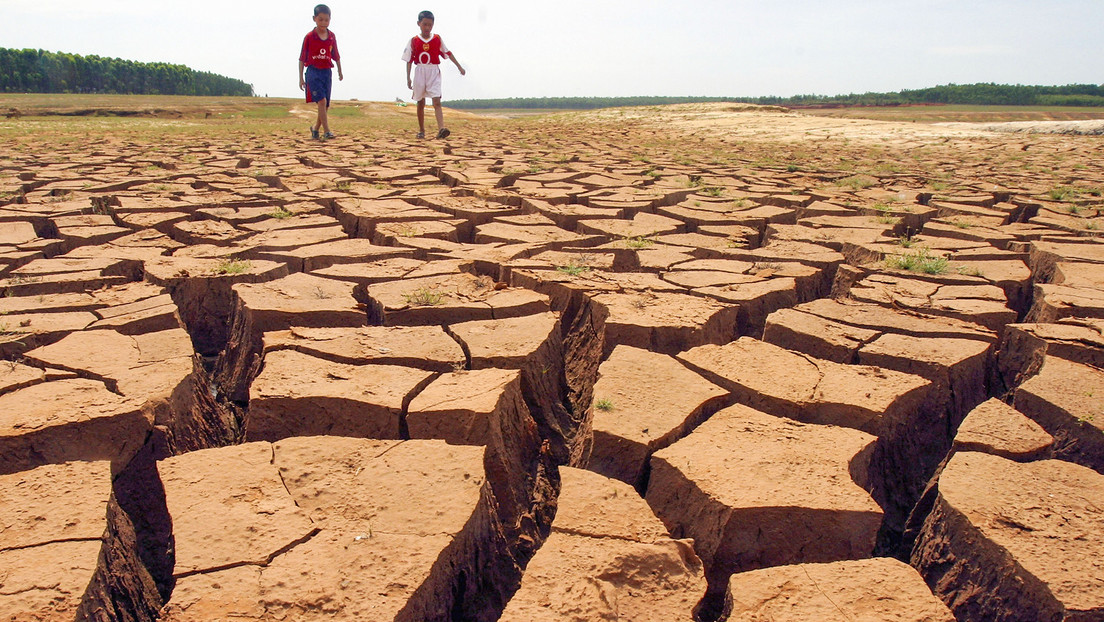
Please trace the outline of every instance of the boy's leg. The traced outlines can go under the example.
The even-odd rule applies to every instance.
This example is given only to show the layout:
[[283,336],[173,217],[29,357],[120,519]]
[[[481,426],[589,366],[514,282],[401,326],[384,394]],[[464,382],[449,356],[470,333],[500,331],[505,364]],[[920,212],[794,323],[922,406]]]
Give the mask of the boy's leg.
[[327,134],[330,130],[328,124],[328,99],[322,99],[317,103],[318,107],[318,119],[314,129],[318,130],[321,127]]
[[419,126],[419,132],[424,134],[425,128],[425,108],[426,104],[425,99],[422,99],[417,102],[417,115]]
[[436,120],[439,131],[444,128],[443,115],[443,111],[441,103],[441,97],[433,97],[433,103]]

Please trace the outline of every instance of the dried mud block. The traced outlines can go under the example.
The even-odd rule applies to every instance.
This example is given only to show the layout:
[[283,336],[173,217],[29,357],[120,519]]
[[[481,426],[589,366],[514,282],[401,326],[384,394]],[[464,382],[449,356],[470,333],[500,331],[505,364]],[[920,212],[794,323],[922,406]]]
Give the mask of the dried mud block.
[[1027,462],[1051,457],[1054,438],[1039,425],[1022,413],[995,398],[981,404],[970,412],[959,427],[955,436],[953,450],[986,453],[1021,462]]
[[229,336],[229,322],[232,309],[232,286],[236,283],[255,283],[268,281],[288,276],[287,265],[264,261],[237,262],[227,259],[211,259],[180,257],[167,257],[145,264],[146,280],[168,290],[192,338],[196,351],[203,355],[215,355],[224,348]]
[[877,274],[868,277],[850,289],[850,297],[857,301],[904,309],[932,315],[949,317],[982,325],[997,332],[1005,325],[1017,321],[1017,313],[1009,307],[1006,294],[998,287],[981,283],[969,285],[951,285],[890,275]]
[[754,622],[806,622],[812,620],[827,622],[954,622],[955,618],[944,604],[932,594],[918,573],[908,565],[891,558],[870,559],[819,564],[805,564],[764,569],[733,575],[728,586],[731,611],[727,620]]
[[577,226],[577,232],[581,234],[602,235],[614,238],[642,238],[668,234],[686,233],[687,225],[681,221],[656,214],[642,212],[636,214],[630,219],[608,219],[586,220],[580,221]]
[[453,444],[476,445],[489,445],[492,439],[492,428],[503,427],[496,422],[506,419],[518,419],[519,415],[511,413],[522,408],[520,372],[516,370],[494,369],[476,370],[447,373],[435,379],[410,402],[406,418],[410,439],[441,439]]
[[1003,390],[1011,390],[1038,372],[1046,355],[1104,369],[1104,320],[1083,319],[1085,320],[1067,319],[1057,323],[1047,323],[1013,324],[1006,327],[999,351],[996,374]]
[[770,314],[766,319],[762,340],[789,350],[799,351],[817,358],[838,363],[857,363],[859,348],[881,335],[879,331],[845,324],[796,309],[780,309]]
[[354,297],[354,284],[322,278],[304,273],[296,273],[278,280],[254,284],[238,284],[233,286],[233,309],[230,319],[229,339],[224,352],[217,364],[215,372],[218,384],[231,400],[242,403],[248,398],[249,384],[259,371],[263,352],[263,333],[289,329],[293,326],[308,328],[357,327],[368,325],[368,318],[361,303]]
[[498,287],[493,279],[464,273],[460,274],[400,280],[368,285],[366,294],[369,318],[372,323],[386,326],[444,324],[451,322],[498,319],[542,313],[549,310],[548,297],[529,290]]
[[184,327],[175,303],[167,292],[160,295],[130,303],[97,309],[96,313],[101,319],[87,327],[91,329],[101,329],[112,330],[131,335],[161,331]]
[[101,540],[107,527],[107,507],[111,492],[111,470],[108,462],[71,462],[39,467],[25,472],[0,476],[0,526],[0,618],[7,620],[73,620],[100,564]]
[[599,369],[599,379],[594,388],[593,427],[594,443],[587,469],[642,489],[645,483],[648,461],[652,453],[675,442],[725,404],[728,392],[689,370],[672,357],[627,346],[617,346]]
[[237,422],[210,397],[207,374],[194,359],[191,340],[182,328],[137,335],[124,335],[108,330],[85,331],[72,334],[56,343],[27,353],[27,359],[41,366],[71,371],[82,377],[104,382],[108,389],[125,397],[144,402],[144,410],[151,414],[156,425],[167,433],[166,441],[171,451],[187,451],[233,443],[237,436]]
[[918,376],[871,366],[845,365],[817,359],[749,338],[742,338],[724,346],[706,345],[681,354],[678,358],[707,379],[732,392],[735,401],[769,413],[806,422],[855,428],[880,437],[873,453],[869,490],[887,512],[881,545],[889,546],[901,530],[910,511],[951,444],[947,415],[929,381]]
[[287,263],[293,271],[313,272],[338,265],[346,266],[352,264],[369,264],[389,260],[411,257],[413,252],[404,249],[389,247],[374,246],[368,239],[339,239],[337,240],[293,247],[281,253],[281,260]]
[[695,606],[707,589],[702,566],[688,541],[670,539],[665,528],[642,499],[628,486],[596,474],[565,467],[561,469],[562,486],[557,513],[548,539],[527,566],[520,589],[515,593],[500,620],[507,621],[643,620],[692,620]]
[[9,360],[17,359],[27,351],[40,346],[56,342],[72,332],[83,330],[96,322],[97,318],[93,313],[83,311],[77,312],[49,313],[14,313],[2,315],[0,321],[0,357]]
[[653,454],[646,500],[675,537],[690,537],[706,567],[712,592],[722,592],[731,573],[778,565],[864,558],[872,555],[883,513],[864,487],[874,436],[840,427],[810,425],[771,415],[740,405],[718,412],[687,437]]
[[521,373],[517,370],[482,369],[441,375],[410,402],[405,420],[410,438],[439,439],[458,445],[485,445],[484,470],[494,493],[497,513],[516,557],[527,559],[546,534],[547,525],[552,521],[556,483],[547,451],[543,450],[537,424],[522,395]]
[[997,333],[975,323],[947,317],[941,317],[912,312],[904,312],[878,305],[848,302],[836,300],[820,299],[799,305],[796,309],[845,325],[873,330],[919,337],[937,337],[971,339],[993,343],[997,341]]
[[474,241],[478,244],[485,244],[497,242],[509,244],[516,243],[530,244],[541,251],[552,250],[560,250],[567,247],[591,247],[606,243],[607,237],[600,235],[585,235],[568,232],[554,225],[512,224],[496,221],[476,227]]
[[451,371],[466,364],[465,354],[460,345],[438,326],[387,327],[376,326],[316,328],[293,327],[288,330],[267,332],[263,338],[265,356],[275,351],[290,350],[329,361],[351,365],[394,365],[439,372]]
[[1056,357],[1046,356],[1038,374],[1025,382],[1015,391],[1013,406],[1042,426],[1055,440],[1054,457],[1081,464],[1104,474],[1104,373],[1101,369],[1064,360]]
[[1034,301],[1025,318],[1026,322],[1056,322],[1065,318],[1085,318],[1104,319],[1104,292],[1097,288],[1073,287],[1064,285],[1044,284],[1035,284]]
[[915,375],[930,380],[933,399],[946,405],[952,425],[956,425],[972,408],[987,398],[987,383],[992,346],[983,342],[966,339],[924,338],[895,334],[884,334],[861,347],[858,353],[858,363]]
[[[192,454],[160,463],[177,544],[177,585],[161,619],[172,621],[213,619],[230,615],[238,619],[357,620],[450,620],[454,612],[464,619],[493,620],[486,610],[502,607],[502,566],[511,563],[498,557],[501,543],[482,470],[482,448],[449,446],[436,441],[398,442],[313,437],[286,440],[275,445],[261,443]],[[211,522],[212,513],[228,520]]]
[[[544,438],[549,440],[554,453],[562,463],[576,465],[584,463],[590,448],[590,421],[586,408],[575,404],[569,407],[573,393],[571,377],[567,370],[575,363],[582,364],[578,350],[585,347],[595,358],[602,344],[593,344],[593,333],[585,332],[592,327],[586,323],[564,335],[557,314],[547,313],[500,320],[473,321],[447,326],[448,333],[464,348],[472,369],[499,368],[520,370],[522,395]],[[572,346],[575,339],[588,342]],[[593,387],[593,378],[583,383]],[[575,355],[568,353],[573,346]]]
[[1066,243],[1036,240],[1031,243],[1030,252],[1030,266],[1035,278],[1036,283],[1050,283],[1060,269],[1059,264],[1066,262],[1071,262],[1095,264],[1099,267],[1104,261],[1104,247],[1098,244]]
[[1054,440],[1041,426],[1010,406],[994,398],[982,403],[971,411],[958,427],[951,449],[939,464],[916,504],[912,509],[906,522],[899,552],[906,555],[911,551],[927,517],[931,512],[937,498],[939,477],[949,460],[958,452],[966,451],[986,453],[1021,462],[1028,462],[1052,457]]
[[731,391],[739,402],[775,414],[807,422],[856,428],[875,435],[882,435],[909,419],[928,398],[930,383],[922,378],[876,367],[845,365],[816,359],[747,337],[724,345],[704,345],[679,354],[678,358],[711,381]]
[[252,234],[252,232],[239,229],[228,223],[212,220],[201,220],[179,222],[172,225],[169,234],[176,241],[191,246],[203,244],[208,244],[218,246],[228,246]]
[[605,357],[618,345],[626,345],[667,354],[674,354],[700,345],[726,343],[737,336],[738,307],[705,298],[679,293],[643,291],[636,293],[612,293],[593,296],[594,302],[606,308],[608,313],[605,323]]
[[704,287],[693,290],[698,294],[710,297],[726,304],[738,306],[738,335],[761,335],[766,318],[772,312],[782,308],[792,307],[800,302],[797,283],[794,278],[781,277],[763,279],[720,287]]
[[1094,620],[1104,617],[1104,595],[1098,578],[1104,575],[1104,559],[1099,538],[1093,538],[1104,518],[1104,476],[1081,466],[1058,460],[1020,463],[981,453],[961,452],[954,455],[940,477],[935,507],[925,522],[911,560],[933,590],[961,620],[1029,621]]
[[153,415],[149,412],[144,398],[126,398],[108,390],[102,382],[84,379],[66,379],[37,384],[0,396],[0,473],[12,473],[48,464],[79,460],[91,461],[104,460],[111,461],[117,470],[125,466],[144,444],[152,428]]
[[401,437],[403,408],[410,398],[434,376],[431,372],[404,367],[385,365],[347,365],[328,361],[292,351],[276,351],[266,357],[264,369],[252,384],[249,394],[250,401],[244,428],[245,438],[250,441],[264,440],[273,441],[293,436],[332,435],[365,438],[396,439]]

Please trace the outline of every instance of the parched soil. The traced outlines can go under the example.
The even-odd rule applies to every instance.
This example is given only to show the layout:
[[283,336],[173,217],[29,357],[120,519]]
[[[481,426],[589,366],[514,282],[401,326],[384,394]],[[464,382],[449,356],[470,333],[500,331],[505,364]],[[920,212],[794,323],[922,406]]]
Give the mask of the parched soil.
[[1102,620],[1104,605],[1104,144],[1098,136],[989,131],[981,127],[875,121],[722,103],[491,118],[448,112],[454,137],[440,142],[413,140],[411,110],[380,103],[339,102],[332,119],[339,137],[323,144],[306,138],[307,108],[281,101],[15,97],[21,111],[0,126],[0,545],[0,618],[7,620],[689,620]]

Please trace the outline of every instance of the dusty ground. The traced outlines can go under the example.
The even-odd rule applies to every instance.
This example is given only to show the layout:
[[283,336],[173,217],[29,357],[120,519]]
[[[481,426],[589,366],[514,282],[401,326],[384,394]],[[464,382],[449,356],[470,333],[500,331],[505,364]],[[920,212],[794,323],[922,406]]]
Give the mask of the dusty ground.
[[415,141],[413,107],[342,101],[333,108],[334,141],[308,140],[309,108],[288,100],[0,96],[0,138],[0,475],[0,617],[7,619],[235,619],[556,620],[1095,619],[1104,614],[1100,525],[1104,517],[1104,147],[1100,137],[988,131],[984,126],[887,121],[719,104],[496,118],[449,111],[450,140]]

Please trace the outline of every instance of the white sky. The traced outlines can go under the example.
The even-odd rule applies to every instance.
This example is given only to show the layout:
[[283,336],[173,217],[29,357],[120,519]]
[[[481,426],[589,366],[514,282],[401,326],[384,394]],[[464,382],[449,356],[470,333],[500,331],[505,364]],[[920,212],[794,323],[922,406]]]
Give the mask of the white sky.
[[[436,29],[469,72],[464,78],[450,64],[444,68],[444,99],[501,97],[659,95],[751,96],[892,91],[951,83],[987,82],[1033,84],[1104,83],[1104,0],[780,0],[558,0],[551,2],[484,0],[353,2],[332,1],[332,28],[338,38],[346,80],[334,86],[334,99],[388,100],[410,94],[405,88],[405,64],[398,60],[403,46],[416,32],[416,13],[427,8],[436,12]],[[0,0],[0,47],[41,49],[147,61],[165,61],[238,78],[253,84],[258,95],[298,97],[297,60],[302,37],[312,28],[312,2],[281,0]]]

